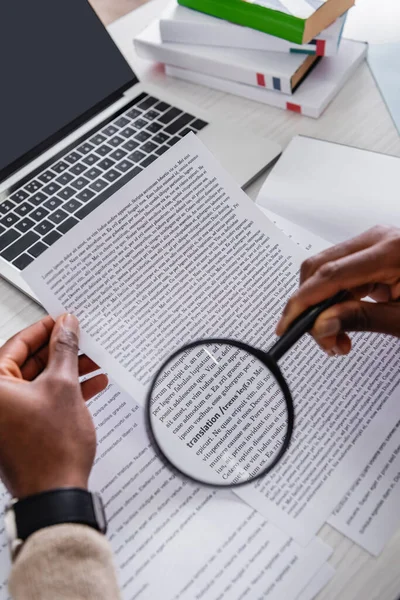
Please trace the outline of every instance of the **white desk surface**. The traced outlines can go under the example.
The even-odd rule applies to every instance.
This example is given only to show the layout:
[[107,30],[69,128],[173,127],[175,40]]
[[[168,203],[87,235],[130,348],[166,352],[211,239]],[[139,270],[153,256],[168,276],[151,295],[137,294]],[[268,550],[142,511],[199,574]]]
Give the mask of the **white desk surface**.
[[[153,0],[149,3],[111,25],[109,30],[114,39],[136,72],[150,82],[155,92],[164,90],[177,95],[207,111],[211,120],[230,119],[233,127],[238,123],[285,146],[294,134],[302,134],[394,155],[400,156],[400,139],[382,100],[366,63],[362,65],[319,120],[315,120],[177,80],[167,79],[159,68],[146,73],[146,62],[135,57],[132,43],[133,37],[158,15],[168,0]],[[336,575],[319,596],[317,600],[397,600],[400,596],[400,529],[394,536],[378,559],[373,558],[353,543],[326,524],[320,532],[320,537],[335,549],[330,563],[336,568]],[[0,337],[5,339],[38,319],[44,314],[42,309],[28,298],[4,281],[0,279]],[[254,199],[264,178],[260,178],[247,192]],[[359,0],[360,11],[371,0]],[[356,21],[354,12],[351,19],[351,25]]]

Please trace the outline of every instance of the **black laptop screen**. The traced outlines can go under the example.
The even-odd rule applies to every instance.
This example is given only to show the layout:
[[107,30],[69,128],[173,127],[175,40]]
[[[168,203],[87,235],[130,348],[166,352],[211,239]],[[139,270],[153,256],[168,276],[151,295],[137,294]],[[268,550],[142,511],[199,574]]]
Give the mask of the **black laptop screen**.
[[0,181],[36,155],[68,133],[90,116],[101,110],[137,81],[131,69],[117,48],[106,30],[86,0],[1,0],[0,5]]

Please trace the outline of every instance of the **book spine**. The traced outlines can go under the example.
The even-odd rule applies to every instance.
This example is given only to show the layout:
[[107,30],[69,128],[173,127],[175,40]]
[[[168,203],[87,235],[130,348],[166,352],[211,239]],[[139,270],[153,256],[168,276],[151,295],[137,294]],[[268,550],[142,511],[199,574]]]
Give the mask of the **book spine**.
[[170,76],[194,83],[203,85],[217,90],[260,102],[264,104],[313,118],[318,118],[326,105],[319,108],[306,105],[302,106],[294,101],[289,101],[287,96],[274,93],[270,91],[255,88],[242,84],[236,83],[184,69],[166,65],[166,74]]
[[139,55],[148,59],[182,68],[196,71],[235,82],[239,82],[251,86],[265,88],[287,94],[292,94],[292,84],[289,78],[285,78],[269,73],[257,72],[232,64],[224,63],[214,59],[187,54],[170,46],[153,44],[137,38],[135,40],[135,46]]
[[265,7],[240,0],[178,0],[179,4],[226,20],[241,25],[243,25],[298,44],[303,44],[303,39],[306,20],[302,19],[274,10]]
[[293,53],[323,56],[333,56],[337,54],[338,47],[336,38],[316,39],[306,45],[299,45],[245,27],[229,24],[230,27],[184,21],[177,21],[166,18],[160,18],[160,34],[163,42],[172,43],[194,44],[218,47],[224,47],[278,52],[285,53]]

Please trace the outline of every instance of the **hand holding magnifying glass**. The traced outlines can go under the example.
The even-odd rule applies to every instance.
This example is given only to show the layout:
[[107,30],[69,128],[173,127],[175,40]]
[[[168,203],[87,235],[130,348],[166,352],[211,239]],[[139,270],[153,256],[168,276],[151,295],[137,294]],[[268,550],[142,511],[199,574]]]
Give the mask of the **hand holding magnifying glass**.
[[149,433],[156,449],[166,463],[180,474],[196,482],[217,487],[231,487],[246,484],[265,475],[281,460],[288,448],[292,437],[294,424],[294,408],[291,393],[277,363],[314,324],[318,316],[330,307],[345,300],[349,295],[342,291],[333,297],[303,312],[290,326],[282,337],[266,352],[235,340],[225,339],[209,339],[192,342],[179,349],[162,364],[151,385],[147,400],[147,420]]

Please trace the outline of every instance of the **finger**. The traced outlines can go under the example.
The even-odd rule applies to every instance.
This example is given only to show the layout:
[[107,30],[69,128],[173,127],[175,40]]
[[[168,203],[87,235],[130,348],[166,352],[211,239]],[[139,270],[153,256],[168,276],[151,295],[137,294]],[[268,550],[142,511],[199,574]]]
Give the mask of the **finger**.
[[41,320],[20,332],[7,341],[0,349],[0,361],[6,359],[14,362],[19,368],[23,365],[31,355],[35,353],[43,346],[48,343],[54,326],[54,321],[49,315]]
[[375,303],[359,301],[350,301],[332,307],[323,313],[317,320],[313,329],[313,334],[319,342],[324,339],[337,336],[347,331],[365,331],[382,333],[400,337],[400,305],[393,303]]
[[46,371],[53,371],[56,375],[61,374],[66,377],[77,379],[79,375],[78,368],[79,336],[79,323],[75,316],[70,314],[67,314],[62,316],[57,320],[52,333],[49,344],[49,356]]
[[338,356],[347,355],[351,351],[352,345],[350,337],[346,333],[342,332],[336,335],[325,337],[319,337],[312,332],[316,342],[324,352],[330,356]]
[[324,264],[351,255],[369,247],[377,242],[380,236],[382,237],[385,228],[375,227],[349,240],[331,247],[308,259],[302,264],[300,274],[300,285],[309,278]]
[[379,245],[325,264],[301,286],[289,301],[285,308],[283,315],[277,326],[277,334],[282,335],[292,321],[308,308],[332,296],[342,290],[355,288],[391,277],[396,272],[395,264],[391,269],[387,264],[387,258],[384,245]]
[[89,400],[102,391],[107,387],[108,383],[108,377],[104,374],[100,374],[86,381],[81,384],[81,389],[82,395],[85,401]]
[[[21,369],[21,373],[23,378],[28,381],[31,381],[43,372],[47,365],[49,353],[49,346],[46,345],[33,355],[29,357]],[[79,372],[79,376],[90,374],[90,373],[99,369],[98,365],[84,354],[78,357]]]

